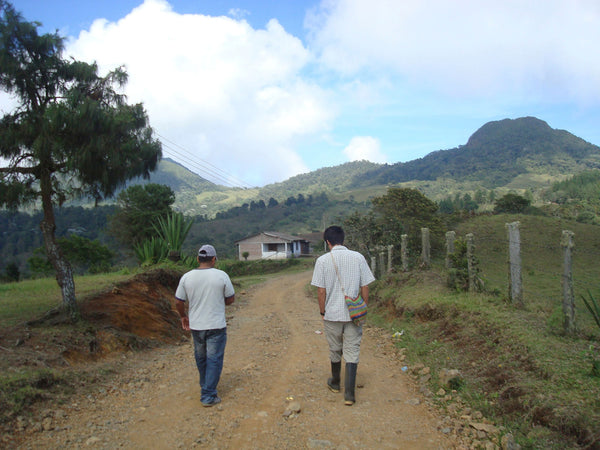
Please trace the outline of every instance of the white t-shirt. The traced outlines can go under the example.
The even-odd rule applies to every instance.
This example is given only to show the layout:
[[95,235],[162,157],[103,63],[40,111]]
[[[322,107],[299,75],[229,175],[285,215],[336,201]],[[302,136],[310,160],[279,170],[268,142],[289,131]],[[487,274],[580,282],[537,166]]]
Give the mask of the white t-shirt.
[[180,279],[175,295],[178,300],[189,302],[188,311],[189,323],[191,330],[201,330],[220,329],[226,327],[225,308],[225,298],[233,296],[235,292],[229,276],[225,272],[215,268],[193,269],[185,274]]
[[[361,287],[368,285],[375,279],[363,255],[355,251],[350,250],[342,245],[336,245],[327,253],[319,257],[315,264],[311,285],[326,289],[325,320],[345,322],[351,320],[344,297],[344,293],[352,298],[356,298],[360,292]],[[340,282],[343,283],[343,290]]]

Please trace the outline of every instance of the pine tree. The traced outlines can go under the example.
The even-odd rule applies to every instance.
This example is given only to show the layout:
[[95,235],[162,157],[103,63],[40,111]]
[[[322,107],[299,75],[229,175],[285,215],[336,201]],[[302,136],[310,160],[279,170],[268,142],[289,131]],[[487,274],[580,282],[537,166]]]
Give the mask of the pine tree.
[[54,268],[57,281],[62,291],[63,305],[74,319],[78,316],[72,269],[56,240],[55,208],[71,198],[90,197],[97,201],[110,196],[129,179],[140,176],[149,177],[149,173],[154,170],[161,156],[161,145],[152,135],[147,116],[141,104],[129,105],[118,91],[127,81],[127,75],[123,68],[117,68],[101,78],[96,65],[63,58],[64,38],[57,33],[40,35],[37,30],[40,23],[25,21],[9,2],[0,0],[0,88],[16,98],[18,106],[0,120],[0,206],[15,209],[28,204],[42,205],[43,217],[40,225],[45,243],[46,253]]

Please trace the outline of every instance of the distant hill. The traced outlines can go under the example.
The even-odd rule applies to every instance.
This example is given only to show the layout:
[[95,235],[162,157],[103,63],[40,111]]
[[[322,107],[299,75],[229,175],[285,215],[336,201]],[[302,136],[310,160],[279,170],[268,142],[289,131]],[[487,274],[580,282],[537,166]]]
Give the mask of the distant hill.
[[347,198],[346,194],[354,188],[352,184],[354,179],[362,173],[378,168],[380,164],[363,161],[350,162],[337,166],[324,168],[308,173],[295,176],[283,182],[270,184],[260,188],[245,189],[224,187],[210,182],[169,158],[165,158],[160,162],[157,170],[152,173],[149,180],[137,179],[128,184],[158,183],[170,186],[176,194],[175,208],[189,215],[204,215],[212,217],[219,212],[254,201],[263,200],[266,204],[271,198],[283,203],[288,197],[295,197],[300,193],[305,195],[325,193],[329,194],[342,193],[342,197]]
[[227,188],[207,181],[179,164],[167,159],[162,161],[150,181],[169,185],[177,194],[176,208],[190,215],[205,215],[210,218],[218,212],[253,201],[275,199],[281,202],[300,193],[304,195],[326,193],[330,199],[367,201],[374,196],[382,195],[390,185],[415,187],[420,189],[432,199],[437,200],[457,192],[475,192],[478,188],[507,190],[548,188],[552,183],[587,170],[600,168],[600,148],[566,131],[553,129],[545,122],[532,116],[489,122],[478,129],[465,144],[453,149],[435,151],[422,158],[403,163],[389,164],[378,164],[365,161],[357,161],[320,169],[292,177],[285,181],[251,189]]
[[159,162],[157,170],[153,172],[148,180],[138,178],[130,181],[127,185],[154,183],[170,186],[176,195],[175,209],[184,212],[187,216],[204,215],[211,217],[219,212],[241,204],[254,198],[257,194],[257,189],[248,190],[237,188],[231,188],[215,184],[209,181],[169,158],[165,158]]
[[368,171],[355,180],[355,185],[376,185],[406,182],[416,180],[436,180],[440,178],[446,178],[458,181],[478,181],[483,186],[489,189],[505,186],[517,177],[528,174],[559,176],[570,175],[586,170],[600,167],[600,147],[589,143],[566,131],[553,129],[545,122],[533,117],[525,117],[491,122],[484,125],[471,136],[466,144],[453,149],[436,151],[422,158],[410,162],[387,165]]
[[363,173],[374,171],[380,168],[381,164],[374,163],[362,160],[364,161],[355,161],[332,167],[326,167],[304,174],[294,176],[283,182],[271,184],[264,187],[259,190],[260,197],[272,197],[276,199],[281,199],[296,195],[299,193],[307,194],[316,193],[334,193],[345,192],[355,189],[354,180],[360,177]]

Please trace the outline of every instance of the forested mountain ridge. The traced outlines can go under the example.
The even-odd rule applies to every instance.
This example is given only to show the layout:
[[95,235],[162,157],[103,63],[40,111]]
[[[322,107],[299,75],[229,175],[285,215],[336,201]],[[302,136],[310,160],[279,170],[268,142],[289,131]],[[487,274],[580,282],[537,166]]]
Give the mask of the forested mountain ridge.
[[471,136],[466,144],[453,149],[435,151],[422,158],[408,162],[382,166],[367,172],[355,180],[355,184],[372,185],[399,183],[417,180],[436,180],[440,178],[446,178],[458,181],[477,181],[484,187],[491,189],[505,186],[518,176],[525,174],[544,174],[554,176],[573,175],[582,171],[600,167],[600,148],[566,131],[553,129],[545,122],[532,116],[516,119],[507,119],[486,123]]
[[391,185],[411,184],[419,188],[426,182],[425,193],[438,201],[445,196],[455,194],[451,191],[474,191],[479,188],[492,189],[512,188],[535,189],[540,187],[540,179],[547,188],[551,183],[590,169],[600,168],[600,148],[566,131],[551,128],[547,123],[533,116],[489,122],[480,127],[468,140],[466,144],[452,149],[435,151],[422,158],[403,163],[389,164],[378,164],[365,161],[355,161],[294,176],[285,181],[251,189],[229,188],[211,183],[171,160],[166,159],[161,162],[158,171],[152,174],[150,181],[169,185],[176,193],[176,208],[190,215],[203,214],[210,218],[218,212],[253,201],[275,199],[280,202],[299,194],[316,194],[325,193],[331,198],[366,200],[370,197],[380,195]]
[[352,192],[354,179],[362,173],[379,167],[382,165],[366,161],[357,161],[345,163],[338,166],[322,168],[308,173],[294,176],[285,181],[267,185],[261,188],[230,188],[215,184],[206,180],[173,160],[166,158],[159,163],[158,170],[152,173],[149,180],[136,180],[128,185],[146,183],[150,182],[170,186],[176,195],[175,209],[183,212],[187,215],[202,215],[210,218],[221,212],[244,204],[262,200],[267,204],[270,198],[282,202],[291,197],[295,197],[299,194],[308,195],[325,193],[329,194],[342,193],[342,198],[349,198],[345,193]]
[[362,174],[375,170],[383,165],[363,160],[359,161],[348,162],[334,167],[326,167],[304,174],[297,175],[282,182],[267,185],[259,190],[259,195],[264,197],[285,198],[296,195],[300,192],[302,193],[341,192],[351,190],[356,187],[354,184],[354,180],[361,177]]

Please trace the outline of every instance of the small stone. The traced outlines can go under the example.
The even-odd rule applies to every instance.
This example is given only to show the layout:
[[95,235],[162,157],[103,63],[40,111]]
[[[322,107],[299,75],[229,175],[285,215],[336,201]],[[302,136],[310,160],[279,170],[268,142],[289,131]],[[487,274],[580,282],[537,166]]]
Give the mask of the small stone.
[[425,367],[424,364],[420,363],[418,363],[416,364],[410,368],[411,373],[416,374],[420,371]]
[[332,445],[331,441],[309,438],[307,443],[307,447],[312,449],[313,448],[324,448],[331,447]]
[[498,433],[498,428],[491,424],[483,423],[470,423],[470,426],[476,430],[484,432],[488,434],[494,434]]
[[53,429],[54,427],[52,421],[53,420],[49,417],[47,417],[43,419],[41,424],[44,431],[49,431]]
[[456,403],[452,403],[447,406],[447,410],[450,414],[455,415],[456,415],[459,408],[459,407]]
[[516,442],[513,435],[510,433],[508,433],[503,436],[502,437],[501,442],[501,446],[502,450],[520,450],[521,446],[518,444]]
[[91,436],[93,437],[88,438],[85,443],[86,446],[91,446],[96,444],[100,442],[101,441],[100,438],[99,438],[95,436]]
[[297,414],[301,412],[301,406],[299,402],[297,401],[293,401],[289,402],[286,408],[286,411],[290,411],[291,413],[295,413]]

